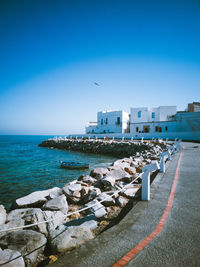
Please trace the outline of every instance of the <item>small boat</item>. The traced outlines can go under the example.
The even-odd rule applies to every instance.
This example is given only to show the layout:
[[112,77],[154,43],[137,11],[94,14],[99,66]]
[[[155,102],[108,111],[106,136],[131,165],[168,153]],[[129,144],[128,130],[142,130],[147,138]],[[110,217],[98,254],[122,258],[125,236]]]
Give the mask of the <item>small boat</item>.
[[61,161],[61,165],[60,166],[61,168],[72,169],[87,169],[89,168],[89,164],[88,163],[78,162],[69,162]]

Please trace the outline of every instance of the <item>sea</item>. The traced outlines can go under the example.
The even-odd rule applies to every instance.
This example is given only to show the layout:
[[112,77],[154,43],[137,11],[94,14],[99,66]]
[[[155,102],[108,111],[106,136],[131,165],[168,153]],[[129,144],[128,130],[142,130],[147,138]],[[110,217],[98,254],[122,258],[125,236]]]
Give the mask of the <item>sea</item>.
[[[43,141],[54,136],[24,135],[0,135],[0,204],[2,204],[8,209],[9,209],[13,201],[18,198],[22,197],[35,191],[49,189],[55,187],[62,187],[66,184],[76,179],[83,174],[89,174],[92,169],[100,167],[107,167],[117,158],[113,157],[95,154],[82,153],[64,150],[54,149],[41,147],[37,146]],[[68,161],[89,162],[90,170],[69,170],[60,168],[60,161]]]

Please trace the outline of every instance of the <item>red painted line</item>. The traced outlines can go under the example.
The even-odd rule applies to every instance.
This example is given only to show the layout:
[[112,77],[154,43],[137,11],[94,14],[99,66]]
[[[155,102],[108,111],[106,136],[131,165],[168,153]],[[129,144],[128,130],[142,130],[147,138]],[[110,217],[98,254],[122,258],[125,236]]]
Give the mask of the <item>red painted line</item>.
[[165,224],[171,210],[173,203],[176,187],[178,179],[178,175],[180,166],[180,164],[182,157],[182,153],[180,153],[180,154],[176,170],[170,194],[168,201],[168,203],[160,220],[154,231],[144,239],[137,245],[126,254],[117,262],[111,267],[120,267],[124,266],[131,260],[142,250],[163,230]]

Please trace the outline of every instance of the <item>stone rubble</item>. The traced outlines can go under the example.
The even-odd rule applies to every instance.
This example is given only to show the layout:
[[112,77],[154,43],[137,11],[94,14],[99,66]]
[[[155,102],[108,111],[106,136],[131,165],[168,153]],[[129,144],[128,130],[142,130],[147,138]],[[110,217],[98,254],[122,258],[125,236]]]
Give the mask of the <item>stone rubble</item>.
[[[22,255],[18,260],[10,262],[8,266],[35,266],[46,257],[43,254],[45,247],[51,248],[49,254],[53,254],[65,253],[91,239],[108,225],[107,224],[117,216],[123,207],[125,207],[129,200],[135,196],[138,196],[138,191],[141,187],[141,178],[125,188],[119,193],[116,192],[135,179],[142,171],[143,166],[159,159],[160,153],[167,149],[168,145],[161,143],[143,143],[108,141],[100,141],[92,142],[88,140],[76,140],[55,142],[55,140],[47,140],[40,145],[43,146],[81,151],[85,148],[84,152],[101,153],[104,148],[104,154],[108,154],[114,151],[112,155],[124,156],[126,157],[115,161],[112,165],[107,168],[97,168],[91,171],[89,175],[82,175],[76,180],[67,184],[62,188],[55,187],[47,190],[34,192],[28,195],[15,200],[11,208],[11,212],[6,212],[4,206],[0,204],[0,231],[15,227],[22,226],[22,229],[8,232],[0,232],[0,264],[12,258],[16,255]],[[23,229],[23,226],[40,222],[41,221],[49,221],[44,223]],[[66,215],[88,206],[87,210],[78,212],[69,216]],[[86,219],[81,225],[76,225],[77,221]],[[88,216],[94,216],[89,221]],[[71,226],[67,226],[70,222]]]

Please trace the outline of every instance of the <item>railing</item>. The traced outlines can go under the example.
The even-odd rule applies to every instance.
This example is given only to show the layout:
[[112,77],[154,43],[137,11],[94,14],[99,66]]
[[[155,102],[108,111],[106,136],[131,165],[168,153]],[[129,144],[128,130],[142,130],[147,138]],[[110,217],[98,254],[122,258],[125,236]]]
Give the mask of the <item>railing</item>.
[[172,155],[177,151],[180,149],[180,144],[181,140],[177,140],[179,141],[175,141],[175,142],[173,145],[169,147],[167,151],[162,152],[160,155],[160,167],[159,165],[157,161],[156,161],[152,164],[145,165],[142,169],[142,200],[150,200],[150,174],[151,172],[155,172],[156,170],[160,170],[160,172],[164,173],[165,171],[165,160],[167,156],[169,161],[170,159],[171,161],[171,155]]

